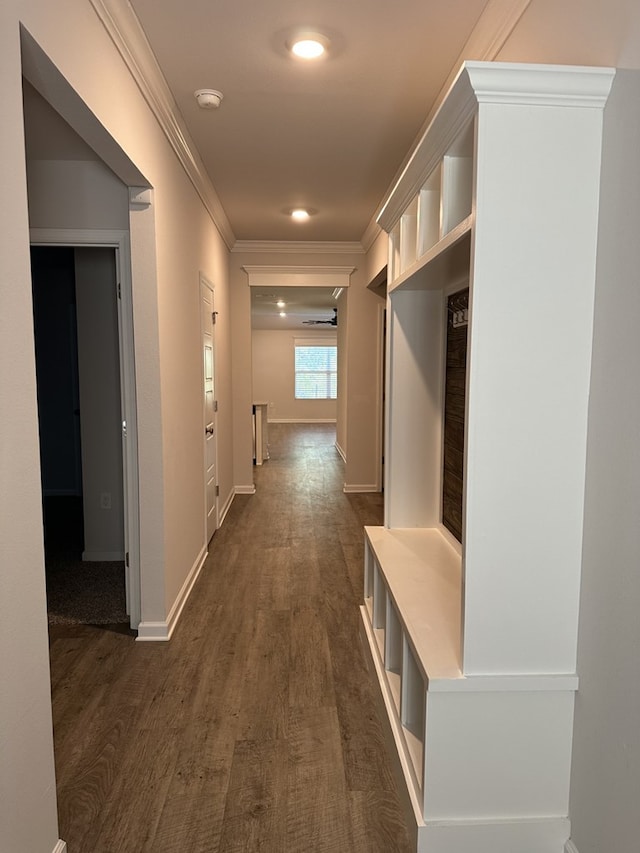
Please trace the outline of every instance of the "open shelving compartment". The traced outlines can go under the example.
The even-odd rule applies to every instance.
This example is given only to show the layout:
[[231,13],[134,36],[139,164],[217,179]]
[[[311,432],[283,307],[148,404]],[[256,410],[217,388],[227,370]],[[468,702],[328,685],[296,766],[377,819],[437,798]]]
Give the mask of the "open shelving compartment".
[[408,203],[390,234],[389,280],[392,284],[416,265],[421,265],[427,254],[471,216],[472,210],[474,122],[470,121],[435,165],[417,193]]

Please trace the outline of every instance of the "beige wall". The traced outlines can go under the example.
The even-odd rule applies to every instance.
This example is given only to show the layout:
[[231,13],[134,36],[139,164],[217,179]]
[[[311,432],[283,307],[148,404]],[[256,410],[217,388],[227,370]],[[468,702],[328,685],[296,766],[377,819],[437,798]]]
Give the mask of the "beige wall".
[[268,403],[268,421],[312,422],[317,421],[336,421],[336,400],[296,400],[294,394],[295,381],[294,360],[295,339],[329,340],[336,343],[336,332],[315,332],[276,330],[252,330],[252,383],[254,400]]

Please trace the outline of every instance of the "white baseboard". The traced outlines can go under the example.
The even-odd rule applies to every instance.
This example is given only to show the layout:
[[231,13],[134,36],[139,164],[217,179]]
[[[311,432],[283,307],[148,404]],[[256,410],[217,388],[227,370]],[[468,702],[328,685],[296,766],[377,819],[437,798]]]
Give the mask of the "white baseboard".
[[291,418],[269,418],[267,423],[289,423],[312,424],[335,424],[337,419],[325,419],[315,418],[311,419]]
[[67,853],[67,847],[66,842],[62,841],[63,840],[58,840],[58,841],[52,852],[53,853]]
[[222,527],[222,526],[230,508],[236,493],[233,488],[228,495],[221,509],[219,509],[218,522],[218,528]]
[[203,546],[178,595],[172,607],[166,620],[153,622],[143,621],[139,623],[137,641],[152,641],[161,642],[170,640],[187,600],[198,577],[207,555],[207,547]]
[[234,492],[236,495],[241,494],[252,495],[256,493],[255,483],[250,485],[236,485],[234,488]]
[[379,492],[382,490],[375,484],[349,484],[345,483],[343,487],[343,491],[345,494],[354,493],[370,493]]
[[93,562],[123,562],[125,558],[124,551],[82,551],[82,561]]
[[337,441],[335,443],[335,447],[338,453],[341,457],[344,463],[346,464],[347,459],[346,458],[346,454],[345,452]]
[[564,849],[564,853],[579,853],[578,849],[571,839],[569,839],[566,843]]

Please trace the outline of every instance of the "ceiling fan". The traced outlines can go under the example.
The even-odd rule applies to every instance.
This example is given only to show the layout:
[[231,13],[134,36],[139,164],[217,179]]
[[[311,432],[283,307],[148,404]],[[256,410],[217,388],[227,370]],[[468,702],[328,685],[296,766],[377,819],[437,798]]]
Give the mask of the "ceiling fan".
[[309,320],[303,321],[303,324],[316,325],[322,324],[334,326],[337,326],[337,308],[334,307],[333,310],[334,313],[332,318],[324,320]]

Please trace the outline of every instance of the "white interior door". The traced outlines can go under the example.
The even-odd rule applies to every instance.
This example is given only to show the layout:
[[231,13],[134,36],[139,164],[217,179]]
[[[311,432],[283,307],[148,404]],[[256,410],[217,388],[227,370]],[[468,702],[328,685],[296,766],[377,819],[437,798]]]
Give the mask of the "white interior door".
[[216,422],[217,402],[215,398],[215,324],[214,291],[212,285],[201,275],[201,309],[203,360],[204,405],[205,481],[206,539],[208,544],[218,526],[217,450],[217,437]]

